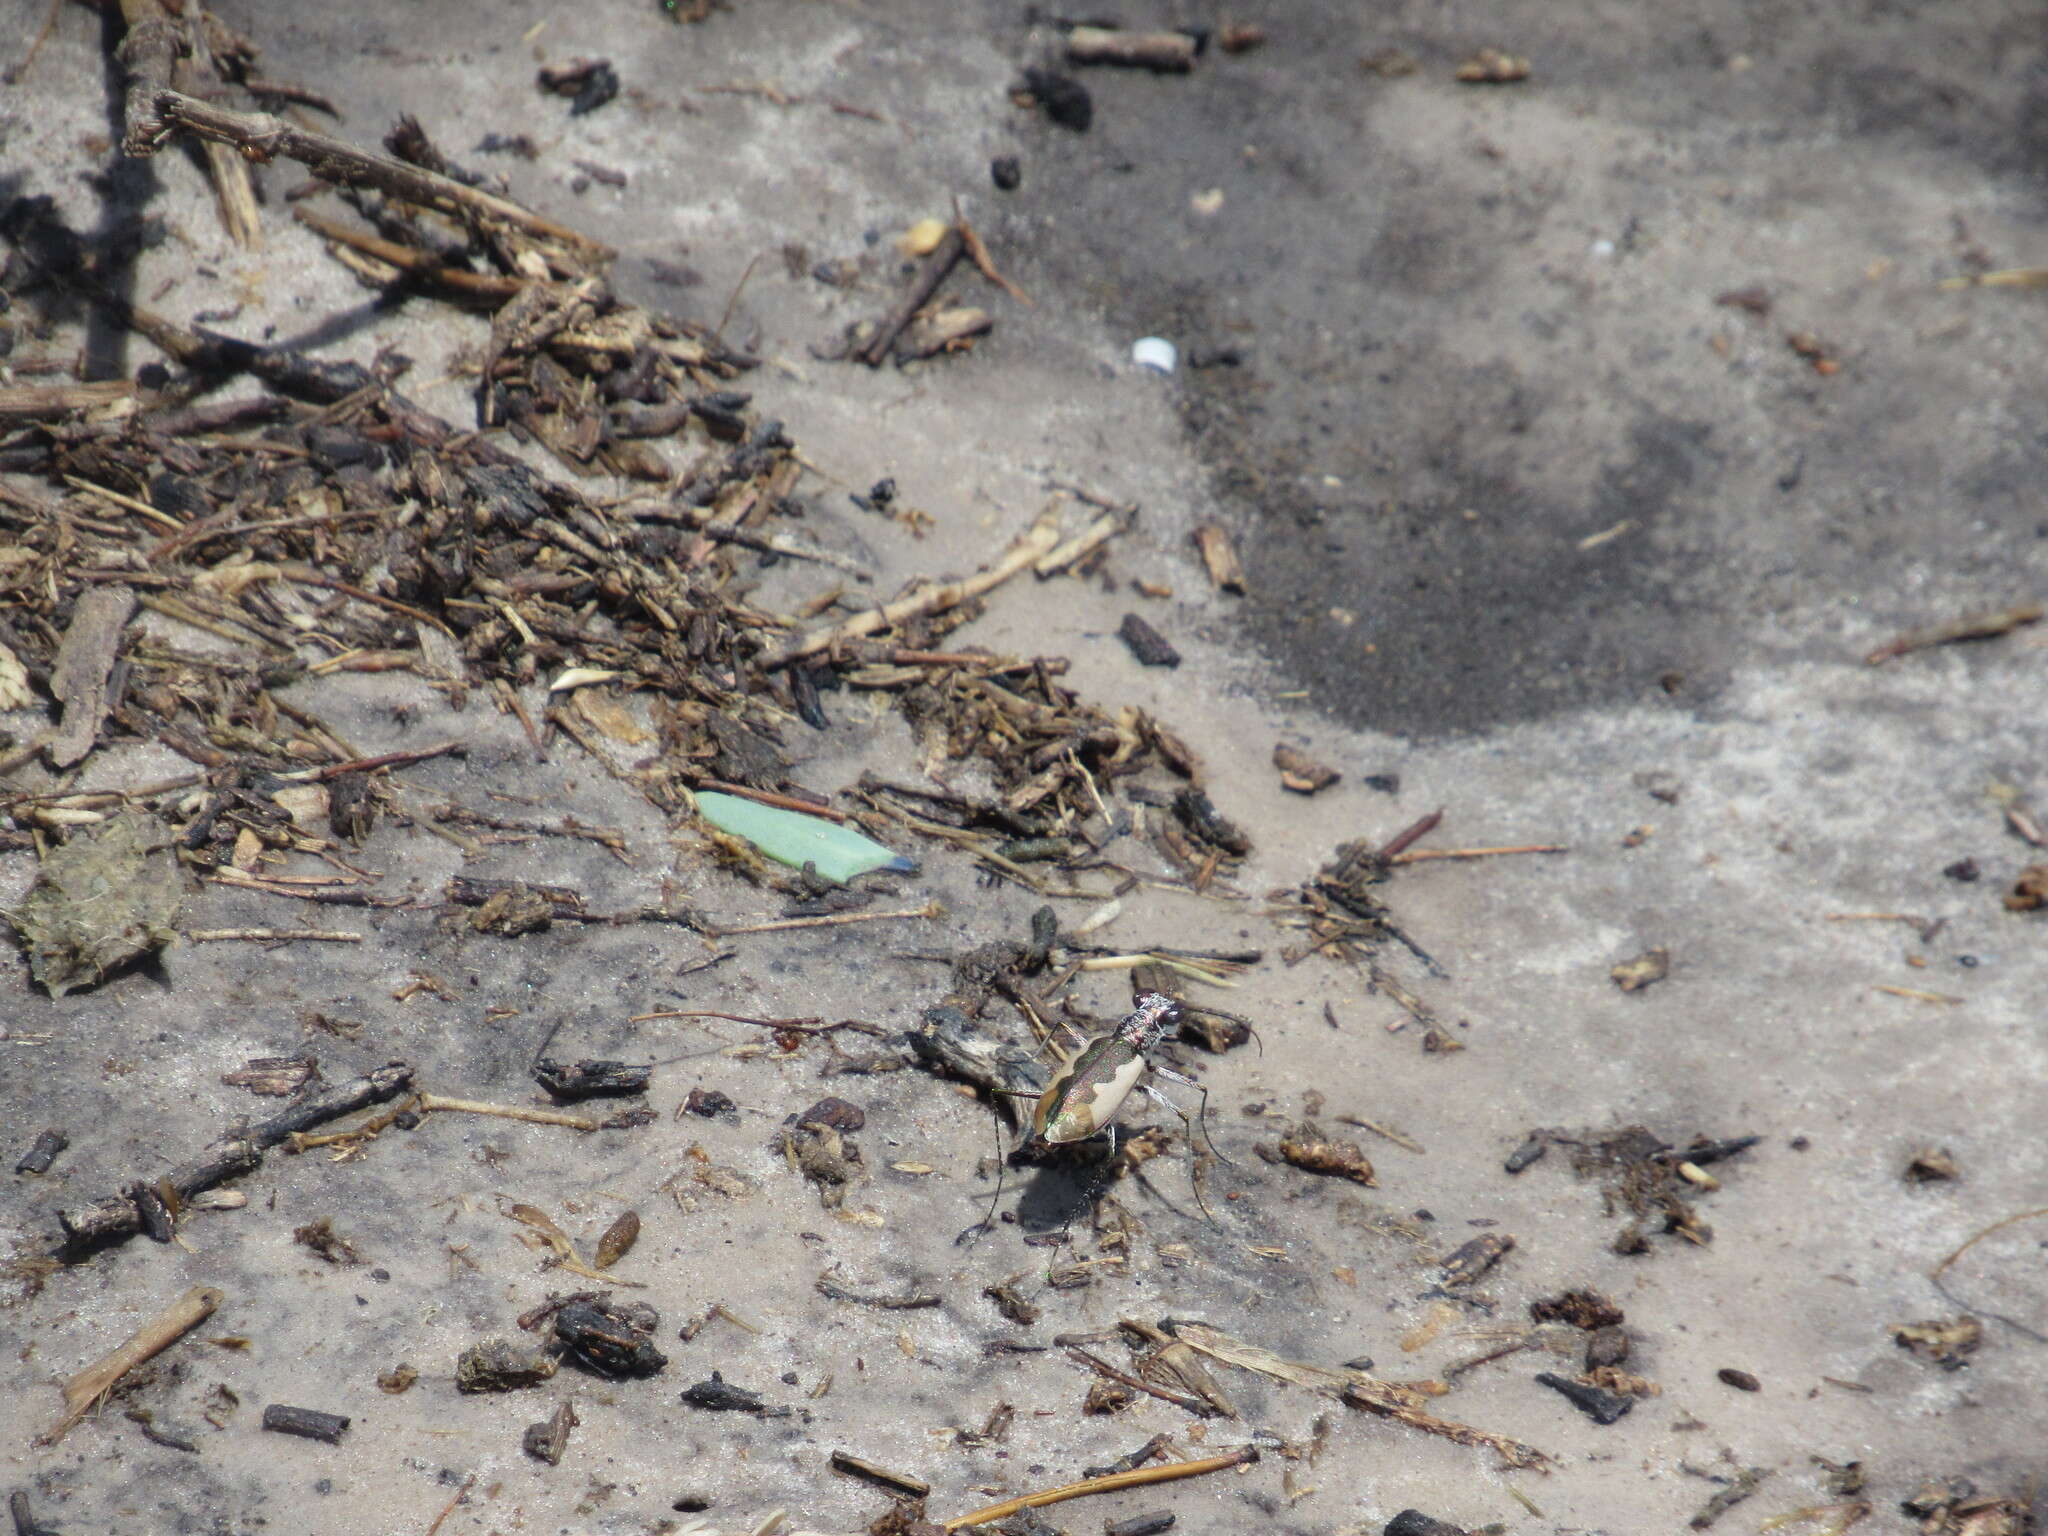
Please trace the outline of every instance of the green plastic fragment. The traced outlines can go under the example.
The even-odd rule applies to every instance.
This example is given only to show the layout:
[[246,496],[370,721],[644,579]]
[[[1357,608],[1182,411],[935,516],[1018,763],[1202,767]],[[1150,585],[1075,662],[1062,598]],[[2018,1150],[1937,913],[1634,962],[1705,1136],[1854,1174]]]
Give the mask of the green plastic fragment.
[[726,833],[745,839],[773,860],[799,869],[809,864],[823,878],[842,883],[877,869],[907,873],[916,870],[916,864],[846,825],[717,792],[705,791],[695,797],[703,819]]

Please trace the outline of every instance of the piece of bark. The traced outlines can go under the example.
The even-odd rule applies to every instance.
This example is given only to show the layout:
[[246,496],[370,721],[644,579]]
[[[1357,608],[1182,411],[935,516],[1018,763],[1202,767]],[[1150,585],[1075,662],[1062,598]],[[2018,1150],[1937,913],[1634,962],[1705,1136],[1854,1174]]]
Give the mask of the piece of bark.
[[993,326],[993,317],[978,307],[949,304],[918,316],[900,333],[891,350],[899,362],[926,358],[961,349],[966,342],[991,330]]
[[68,1138],[60,1130],[49,1128],[42,1131],[28,1150],[24,1153],[15,1166],[16,1174],[46,1174],[56,1158],[68,1145]]
[[1065,51],[1068,62],[1083,65],[1110,65],[1146,69],[1154,73],[1191,73],[1198,50],[1195,37],[1183,32],[1142,32],[1094,26],[1075,26],[1067,32]]
[[[263,242],[257,201],[248,162],[228,145],[209,141],[203,146],[224,229],[236,243],[246,249],[260,248]],[[174,66],[170,83],[178,90],[200,98],[218,97],[224,86],[204,37],[205,11],[196,4],[187,7],[185,18],[188,48]]]
[[1513,1235],[1488,1233],[1471,1239],[1454,1251],[1444,1262],[1442,1268],[1442,1283],[1446,1288],[1469,1285],[1478,1280],[1517,1245]]
[[646,1093],[651,1077],[651,1066],[608,1060],[585,1060],[566,1063],[544,1055],[535,1065],[535,1080],[557,1099],[572,1101],[599,1096],[625,1096]]
[[1192,537],[1213,584],[1218,590],[1241,595],[1247,590],[1245,573],[1233,542],[1227,532],[1217,524],[1204,524],[1194,529]]
[[130,399],[136,394],[135,385],[127,379],[101,382],[49,384],[23,384],[0,387],[0,424],[47,421],[76,412],[98,409]]
[[264,1408],[261,1424],[263,1429],[322,1441],[330,1445],[338,1443],[351,1423],[350,1417],[317,1410],[272,1403]]
[[1273,761],[1280,773],[1282,788],[1298,794],[1312,795],[1340,781],[1342,773],[1309,757],[1297,749],[1281,743],[1274,748]]
[[559,1465],[565,1453],[571,1432],[580,1421],[572,1404],[562,1403],[548,1419],[529,1425],[524,1432],[522,1446],[525,1453],[551,1466]]
[[1612,1425],[1633,1410],[1636,1399],[1591,1386],[1548,1372],[1537,1374],[1536,1381],[1557,1391],[1598,1424]]
[[1333,1141],[1312,1124],[1306,1122],[1280,1141],[1276,1151],[1260,1144],[1255,1150],[1269,1161],[1281,1161],[1311,1173],[1340,1177],[1368,1187],[1378,1187],[1372,1164],[1355,1141]]
[[540,1385],[552,1378],[559,1368],[559,1360],[539,1349],[500,1339],[488,1339],[471,1346],[458,1356],[454,1372],[456,1391],[468,1395],[511,1392]]
[[109,706],[107,687],[124,631],[137,606],[136,593],[125,585],[94,586],[79,596],[59,650],[51,678],[51,689],[62,706],[62,721],[46,750],[51,766],[61,769],[75,765],[92,750]]
[[1177,668],[1182,660],[1181,654],[1160,632],[1136,613],[1126,613],[1117,633],[1135,659],[1143,666]]

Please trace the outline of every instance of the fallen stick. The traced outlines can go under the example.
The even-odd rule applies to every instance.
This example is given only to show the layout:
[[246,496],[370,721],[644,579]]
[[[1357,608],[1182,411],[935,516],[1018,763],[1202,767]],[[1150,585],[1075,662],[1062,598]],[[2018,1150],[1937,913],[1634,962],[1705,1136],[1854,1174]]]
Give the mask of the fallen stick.
[[1042,578],[1058,574],[1077,564],[1123,530],[1122,514],[1110,512],[1104,514],[1081,533],[1062,543],[1035,562],[1033,568],[1034,574]]
[[1408,850],[1388,856],[1385,861],[1388,865],[1400,865],[1443,860],[1467,860],[1498,856],[1533,854],[1560,854],[1570,852],[1568,846],[1541,844],[1434,850]]
[[109,1353],[72,1376],[62,1388],[67,1411],[59,1422],[37,1442],[43,1445],[53,1445],[74,1427],[124,1376],[171,1345],[213,1313],[224,1299],[221,1291],[211,1287],[194,1287]]
[[1094,1494],[1198,1476],[1257,1461],[1259,1452],[1253,1445],[1221,1455],[1110,1474],[1015,1497],[943,1523],[948,1532],[1004,1519],[1021,1511]]
[[698,782],[696,789],[728,794],[769,806],[814,816],[841,824],[852,819],[848,813],[829,806],[816,804],[795,796],[760,790],[717,779],[705,779]]
[[964,253],[983,277],[1029,308],[1036,306],[1025,292],[996,268],[986,246],[973,226],[960,216],[956,198],[955,207],[956,225],[963,239]]
[[1892,985],[1875,985],[1872,990],[1880,993],[1920,1002],[1952,1006],[1959,1005],[1966,1001],[1963,997]]
[[137,390],[132,381],[117,380],[103,382],[8,386],[0,389],[0,423],[42,421],[73,412],[103,408],[132,398]]
[[935,901],[919,908],[880,912],[858,912],[829,914],[810,917],[779,920],[737,927],[723,928],[706,927],[702,931],[706,937],[717,938],[746,934],[849,925],[876,921],[906,919],[927,919],[939,917],[942,910]]
[[395,1061],[296,1105],[251,1128],[223,1136],[203,1149],[195,1161],[175,1169],[152,1184],[132,1183],[120,1193],[90,1206],[58,1213],[64,1235],[59,1247],[78,1249],[129,1236],[144,1229],[145,1217],[137,1194],[149,1195],[159,1205],[166,1188],[181,1200],[259,1167],[263,1151],[310,1127],[396,1096],[411,1085],[412,1067]]
[[1939,625],[1908,631],[1865,655],[1866,665],[1879,665],[1914,651],[1964,641],[1992,638],[2040,621],[2048,610],[2038,604],[2025,604],[1994,613],[1966,617]]
[[870,367],[879,367],[886,358],[897,337],[933,295],[965,253],[966,243],[959,227],[949,229],[919,268],[899,302],[880,323],[874,336],[852,355]]
[[247,941],[276,943],[305,941],[310,942],[359,943],[364,940],[360,933],[310,929],[232,928],[189,931],[184,937],[193,942]]
[[1942,291],[1954,291],[1977,287],[2004,287],[2027,288],[2048,287],[2048,267],[2006,269],[1945,279],[1937,287]]
[[1122,1371],[1088,1351],[1077,1347],[1067,1349],[1069,1357],[1091,1368],[1106,1379],[1157,1398],[1196,1416],[1205,1418],[1217,1411],[1201,1399],[1169,1390]]
[[1190,73],[1198,50],[1194,37],[1184,32],[1140,32],[1099,26],[1075,26],[1068,31],[1065,50],[1068,61],[1080,65],[1099,64],[1141,68],[1157,73]]
[[128,93],[124,151],[135,158],[153,155],[178,130],[232,147],[249,160],[266,163],[279,156],[305,164],[317,178],[340,185],[369,185],[407,202],[473,222],[496,221],[535,238],[572,249],[585,259],[608,260],[616,254],[612,249],[510,201],[398,159],[368,152],[342,140],[300,128],[269,113],[249,113],[223,108],[170,89],[155,88],[138,74]]
[[1506,1467],[1547,1469],[1551,1459],[1542,1451],[1515,1440],[1431,1415],[1421,1406],[1425,1399],[1416,1391],[1353,1369],[1337,1370],[1294,1361],[1236,1339],[1205,1324],[1171,1320],[1164,1326],[1176,1339],[1219,1361],[1314,1389],[1346,1403],[1463,1445],[1493,1449]]
[[383,261],[420,280],[435,283],[485,301],[502,303],[517,295],[528,284],[526,279],[474,272],[447,264],[434,254],[355,229],[302,205],[293,209],[295,219],[323,237]]
[[1060,543],[1055,508],[1047,507],[995,565],[976,575],[926,588],[759,654],[755,661],[762,670],[774,670],[847,641],[902,624],[907,619],[944,611],[985,593],[1023,571]]
[[431,747],[398,751],[359,758],[314,769],[303,770],[278,776],[292,780],[325,782],[350,773],[366,773],[390,767],[403,766],[448,755],[465,756],[468,749],[467,742],[452,740]]
[[[236,243],[246,249],[258,249],[263,244],[259,209],[247,161],[224,144],[209,142],[203,146],[224,229]],[[185,18],[187,50],[174,66],[169,84],[193,96],[207,97],[219,94],[224,85],[204,36],[204,11],[197,4],[186,7]],[[143,5],[161,15],[162,0],[123,0],[132,20],[135,13],[130,7]]]
[[433,1111],[469,1113],[534,1123],[561,1126],[584,1132],[592,1132],[602,1128],[598,1121],[557,1111],[521,1106],[507,1106],[420,1093],[412,1107],[422,1113]]

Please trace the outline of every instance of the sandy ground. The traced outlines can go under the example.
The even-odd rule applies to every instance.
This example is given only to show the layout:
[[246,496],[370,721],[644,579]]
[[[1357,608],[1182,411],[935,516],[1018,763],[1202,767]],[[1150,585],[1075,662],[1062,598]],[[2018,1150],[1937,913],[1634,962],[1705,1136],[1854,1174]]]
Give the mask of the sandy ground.
[[[1898,1503],[1932,1475],[2014,1494],[2041,1481],[2042,1225],[1986,1239],[1948,1277],[1993,1322],[1965,1368],[1947,1372],[1896,1347],[1890,1325],[1958,1315],[1928,1272],[1971,1234],[2042,1203],[2039,920],[2000,906],[2028,856],[1988,789],[2039,790],[2040,650],[2027,634],[1866,667],[1862,655],[1901,628],[2019,602],[2041,588],[2040,434],[2027,415],[2040,303],[2023,291],[1937,292],[1941,276],[2048,255],[2038,172],[2045,68],[2029,7],[1629,7],[1273,7],[1266,48],[1173,78],[1091,73],[1097,124],[1078,135],[1013,107],[1005,92],[1054,42],[1012,6],[760,4],[674,27],[649,3],[474,8],[391,3],[247,16],[272,76],[317,84],[365,142],[410,109],[458,156],[487,132],[534,134],[538,163],[494,159],[524,200],[616,243],[626,292],[716,322],[771,360],[748,383],[817,464],[807,531],[899,579],[984,563],[1066,478],[1142,504],[1103,581],[1006,588],[968,639],[1064,656],[1088,698],[1151,708],[1205,754],[1216,800],[1257,838],[1230,902],[1141,889],[1107,933],[1117,943],[1266,949],[1220,1003],[1257,1021],[1264,1049],[1199,1060],[1222,1153],[1203,1222],[1178,1155],[1117,1196],[1142,1226],[1126,1268],[1059,1290],[1016,1224],[956,1248],[989,1195],[990,1114],[921,1072],[835,1078],[816,1043],[786,1056],[737,1023],[628,1020],[667,1007],[911,1025],[948,987],[945,968],[901,956],[1024,935],[1033,901],[932,846],[901,896],[943,905],[935,922],[734,939],[737,959],[703,972],[704,941],[663,927],[479,937],[423,913],[334,914],[362,945],[176,947],[158,968],[52,1003],[16,967],[1,977],[0,1112],[9,1163],[45,1123],[73,1140],[47,1177],[6,1175],[0,1238],[38,1242],[64,1207],[169,1165],[267,1102],[218,1081],[248,1057],[313,1050],[330,1081],[402,1057],[439,1093],[526,1103],[533,1050],[656,1061],[653,1126],[599,1133],[441,1115],[347,1163],[275,1154],[241,1185],[250,1201],[63,1271],[7,1312],[0,1478],[59,1530],[457,1532],[747,1530],[778,1508],[800,1529],[862,1529],[888,1501],[826,1465],[836,1449],[928,1479],[934,1519],[1077,1477],[1164,1431],[1187,1456],[1268,1438],[1256,1468],[1049,1509],[1066,1530],[1164,1507],[1188,1530],[1375,1531],[1399,1509],[1531,1533],[1672,1529],[1746,1467],[1770,1474],[1722,1529],[1832,1502],[1818,1458],[1863,1464],[1871,1532],[1909,1529]],[[140,256],[135,290],[175,317],[241,304],[233,330],[413,356],[412,393],[459,420],[468,396],[446,368],[483,325],[426,302],[379,308],[272,204],[267,250],[232,251],[189,157],[118,164],[98,22],[66,7],[30,78],[0,95],[0,179],[91,226],[146,206],[168,237]],[[1534,1299],[1589,1285],[1615,1298],[1656,1396],[1600,1427],[1532,1379],[1575,1362],[1529,1351],[1462,1373],[1435,1412],[1543,1448],[1555,1469],[1526,1473],[1256,1374],[1216,1367],[1238,1417],[1200,1422],[1159,1400],[1084,1417],[1089,1375],[1058,1349],[989,1355],[986,1344],[1191,1317],[1293,1358],[1419,1380],[1496,1346]],[[406,771],[421,798],[509,793],[627,834],[627,859],[572,841],[488,852],[386,829],[364,851],[392,889],[432,894],[455,872],[573,883],[603,908],[680,895],[735,924],[777,912],[565,743],[540,760],[514,722],[396,676],[323,683],[319,708],[369,751],[466,736],[471,754]],[[546,1208],[582,1246],[629,1207],[645,1230],[619,1271],[660,1314],[661,1376],[459,1397],[455,1356],[570,1280],[520,1243],[508,1200]],[[1265,894],[1441,805],[1437,846],[1562,842],[1569,855],[1412,866],[1385,893],[1450,979],[1387,955],[1468,1049],[1427,1055],[1400,1008],[1341,965],[1283,965]],[[817,360],[810,351],[894,293],[893,232],[958,199],[1035,308],[983,290],[998,327],[973,353],[903,374]],[[1668,1140],[1760,1135],[1698,1203],[1714,1239],[1614,1254],[1622,1219],[1558,1149],[1516,1177],[1501,1166],[1532,1126],[1609,1130],[1635,1122]],[[192,1285],[220,1288],[223,1307],[128,1403],[194,1435],[198,1455],[158,1446],[115,1411],[42,1448],[62,1380]],[[827,1092],[860,1104],[868,1178],[836,1218],[782,1160],[775,1128]],[[1317,1179],[1257,1157],[1310,1092],[1427,1150],[1360,1133],[1380,1188]],[[815,790],[919,768],[887,706],[839,702],[794,775]],[[627,91],[585,119],[532,89],[535,57],[610,55]],[[1211,595],[1187,535],[1206,519],[1236,531],[1252,574],[1246,599]],[[1128,366],[1130,340],[1150,332],[1243,360],[1162,380]],[[1446,1299],[1437,1260],[1483,1231],[1517,1245],[1463,1300]],[[282,1401],[352,1416],[339,1446],[262,1434],[260,1407]],[[1175,673],[1138,669],[1113,634],[1135,604],[1185,652]],[[1312,802],[1281,791],[1269,755],[1284,740],[1345,771]],[[1448,77],[1478,45],[1532,56],[1530,82],[1487,92]],[[714,1371],[795,1413],[756,1420],[678,1401]],[[208,890],[189,920],[217,927],[298,921],[267,898]],[[885,474],[936,521],[924,539],[846,500]],[[523,1456],[519,1431],[570,1400],[582,1419],[559,1468]],[[85,787],[141,782],[184,765],[142,750],[96,756]],[[290,1234],[323,1216],[364,1255],[361,1267],[324,1265]],[[937,1308],[891,1312],[822,1298],[825,1274],[863,1294],[935,1293]],[[76,338],[103,372],[132,368],[148,349],[87,326]],[[1623,996],[1608,968],[1666,946],[1670,978]],[[1900,1173],[1923,1146],[1952,1151],[1960,1180],[1914,1187]],[[695,1086],[730,1094],[737,1121],[671,1117]],[[1010,1276],[1043,1313],[1022,1328],[982,1295]],[[818,261],[867,256],[851,293],[797,275]],[[816,571],[762,571],[770,607],[816,590]],[[3,0],[0,36],[32,36],[43,6]],[[696,1151],[744,1180],[733,1197],[700,1189]],[[1000,1444],[958,1444],[1006,1402],[1016,1417]],[[1750,285],[1773,296],[1767,320],[1713,298]],[[34,865],[0,859],[0,903],[19,900]],[[1387,80],[1357,62],[1391,48],[1422,67]],[[1113,972],[1084,984],[1103,1016],[1127,995]],[[1020,155],[1024,186],[998,194],[987,161]],[[1024,1176],[1025,1229],[1060,1192]],[[628,176],[575,189],[579,157]],[[421,1374],[402,1396],[375,1381],[403,1362]],[[1787,345],[1810,331],[1837,372]]]

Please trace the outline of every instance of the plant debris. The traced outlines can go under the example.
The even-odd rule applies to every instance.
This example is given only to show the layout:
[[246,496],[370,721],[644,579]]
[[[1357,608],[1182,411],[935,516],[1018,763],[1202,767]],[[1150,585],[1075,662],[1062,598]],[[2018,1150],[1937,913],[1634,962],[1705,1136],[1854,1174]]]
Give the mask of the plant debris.
[[580,1421],[572,1403],[562,1403],[546,1420],[528,1425],[522,1434],[522,1449],[528,1455],[551,1466],[559,1465],[566,1452],[571,1432]]
[[1976,1317],[1966,1316],[1892,1325],[1889,1330],[1895,1342],[1917,1356],[1948,1370],[1955,1370],[1964,1366],[1983,1342],[1984,1326]]
[[1335,1176],[1369,1187],[1377,1187],[1378,1183],[1372,1164],[1356,1141],[1334,1141],[1312,1122],[1304,1120],[1274,1146],[1260,1144],[1254,1149],[1269,1162],[1284,1163],[1312,1173]]
[[1610,975],[1617,986],[1623,993],[1633,993],[1644,989],[1668,977],[1670,970],[1670,955],[1667,949],[1658,946],[1611,968]]
[[7,915],[27,948],[32,977],[55,997],[98,984],[123,967],[157,951],[173,939],[184,898],[174,862],[142,813],[132,812],[80,830],[42,862],[35,883],[18,910]]
[[652,1376],[667,1367],[667,1357],[651,1342],[661,1323],[657,1311],[645,1303],[615,1304],[602,1292],[569,1300],[554,1313],[553,1336],[557,1344],[579,1362],[599,1375],[612,1378]]
[[680,1399],[690,1406],[712,1411],[746,1412],[761,1417],[789,1417],[795,1410],[768,1405],[760,1394],[725,1382],[721,1373],[714,1371],[709,1379],[685,1389]]
[[1548,1372],[1541,1372],[1534,1379],[1539,1383],[1557,1391],[1594,1422],[1603,1425],[1612,1425],[1632,1411],[1637,1398]]
[[1303,795],[1312,795],[1339,782],[1342,776],[1340,772],[1309,757],[1299,750],[1283,743],[1273,749],[1273,762],[1279,771],[1282,788]]
[[1705,1503],[1688,1521],[1688,1526],[1696,1531],[1711,1527],[1719,1517],[1754,1494],[1769,1474],[1768,1469],[1760,1467],[1743,1468]]
[[1719,1182],[1703,1172],[1707,1165],[1737,1156],[1761,1140],[1755,1135],[1717,1141],[1699,1137],[1682,1149],[1675,1149],[1644,1127],[1635,1124],[1610,1133],[1575,1137],[1556,1131],[1545,1132],[1546,1139],[1575,1147],[1574,1168],[1582,1175],[1600,1175],[1608,1209],[1621,1208],[1633,1217],[1614,1241],[1613,1250],[1626,1256],[1648,1252],[1650,1241],[1644,1225],[1654,1220],[1657,1230],[1703,1246],[1712,1240],[1712,1229],[1700,1220],[1692,1198],[1719,1188]]
[[1931,1183],[1952,1181],[1960,1177],[1960,1166],[1948,1148],[1923,1148],[1913,1155],[1902,1174],[1903,1179],[1909,1183]]
[[541,1350],[494,1338],[466,1348],[457,1359],[454,1374],[456,1391],[466,1394],[502,1393],[537,1386],[552,1378],[558,1369],[558,1362]]
[[1534,1322],[1563,1321],[1587,1331],[1618,1326],[1626,1320],[1623,1309],[1602,1293],[1589,1289],[1578,1289],[1531,1301],[1528,1310]]
[[346,1267],[360,1266],[364,1261],[360,1253],[348,1242],[334,1231],[331,1218],[323,1217],[294,1229],[293,1241],[312,1251],[315,1255],[331,1265]]

